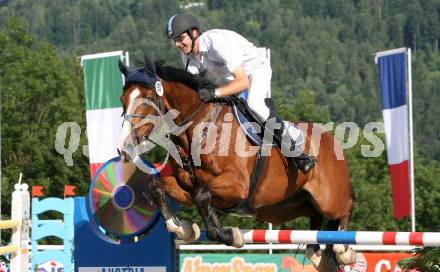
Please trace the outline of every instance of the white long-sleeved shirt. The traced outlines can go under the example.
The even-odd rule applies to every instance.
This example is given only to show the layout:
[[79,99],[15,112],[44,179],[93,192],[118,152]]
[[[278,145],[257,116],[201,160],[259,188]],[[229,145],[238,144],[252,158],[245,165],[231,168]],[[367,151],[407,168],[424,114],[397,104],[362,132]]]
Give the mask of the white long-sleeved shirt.
[[199,50],[197,55],[192,54],[188,55],[182,53],[182,61],[185,66],[189,58],[190,61],[188,67],[188,71],[194,74],[198,74],[206,71],[208,78],[218,85],[221,86],[234,79],[233,72],[242,64],[245,72],[249,76],[257,65],[264,62],[260,49],[243,37],[234,31],[219,29],[215,29],[204,32],[199,38]]

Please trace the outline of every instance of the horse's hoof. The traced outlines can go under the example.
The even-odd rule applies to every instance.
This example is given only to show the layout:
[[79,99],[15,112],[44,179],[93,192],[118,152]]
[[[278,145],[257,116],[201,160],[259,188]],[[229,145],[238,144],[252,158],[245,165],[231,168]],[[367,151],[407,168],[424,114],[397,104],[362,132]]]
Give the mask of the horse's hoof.
[[345,245],[341,244],[337,244],[333,245],[333,250],[337,256],[338,255],[343,254],[346,250],[346,249]]
[[199,239],[200,237],[201,232],[199,226],[195,223],[190,223],[189,221],[185,220],[183,220],[182,223],[182,228],[185,229],[185,233],[189,233],[189,237],[183,239],[186,243],[190,243],[195,241]]
[[339,265],[340,264],[336,263],[336,259],[332,257],[332,256],[329,252],[325,250],[323,254],[322,253],[322,258],[317,269],[320,272],[326,272],[339,271]]
[[180,225],[175,224],[173,220],[171,219],[170,219],[166,221],[166,226],[168,231],[176,234],[177,238],[183,240],[188,243],[192,242],[200,238],[200,229],[196,223],[192,223],[187,220],[181,220]]
[[333,249],[335,253],[338,263],[342,265],[347,265],[352,264],[356,262],[356,254],[354,250],[350,247],[348,245],[346,249],[346,246],[341,244],[338,244],[333,246]]
[[233,241],[231,245],[232,246],[236,248],[240,248],[244,246],[244,239],[242,233],[239,228],[233,227],[227,227],[226,230],[230,231],[232,235]]
[[166,227],[168,231],[169,232],[178,234],[177,233],[178,231],[181,226],[177,225],[171,217],[170,219],[169,219],[165,221]]
[[307,247],[305,252],[305,256],[310,260],[315,268],[316,269],[319,271],[319,267],[321,262],[322,257],[321,254],[321,250],[316,251],[311,247]]
[[176,234],[179,238],[183,240],[187,243],[190,243],[194,241],[199,239],[200,235],[200,229],[196,223],[193,223],[187,220],[181,220],[181,225]]

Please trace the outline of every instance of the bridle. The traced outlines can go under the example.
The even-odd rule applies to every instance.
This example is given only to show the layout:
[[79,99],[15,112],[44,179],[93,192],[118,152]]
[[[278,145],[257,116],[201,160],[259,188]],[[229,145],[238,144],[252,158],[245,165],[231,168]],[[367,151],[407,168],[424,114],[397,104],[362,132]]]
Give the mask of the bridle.
[[[150,100],[146,100],[156,109],[154,116],[157,116],[165,114],[168,109],[169,111],[169,106],[167,107],[168,104],[164,95],[160,96],[156,90],[155,95],[155,100],[158,102],[154,103],[154,102]],[[204,104],[201,100],[200,103],[195,110],[184,119],[177,124],[176,125],[177,128],[181,127],[185,125],[192,120],[193,117],[199,113],[205,103]],[[133,125],[131,121],[132,118],[141,118],[141,121],[146,118],[147,118],[152,115],[151,114],[147,115],[141,114],[127,114],[125,110],[124,108],[122,115],[121,113],[121,117],[123,117],[123,122],[127,121],[132,125]],[[166,136],[169,137],[169,134],[173,131],[166,132]],[[148,136],[146,139],[147,140],[151,141]],[[124,90],[128,89],[124,87]],[[160,78],[158,81],[161,82]]]
[[[177,146],[180,158],[183,164],[183,168],[189,173],[191,182],[194,187],[198,185],[194,171],[195,167],[191,157],[185,154],[180,146]],[[168,130],[165,134],[166,138],[170,139],[172,133],[184,126],[194,118],[201,110],[205,104],[202,100],[195,110],[185,118],[177,124],[172,130]],[[163,94],[161,97],[156,90],[156,103],[154,103],[150,100],[146,100],[151,102],[153,107],[155,107],[156,111],[155,116],[159,116],[159,114],[165,114],[165,112],[171,108],[168,103]],[[128,121],[132,127],[133,126],[131,120],[133,118],[141,118],[140,122],[151,115],[135,114],[126,114],[125,109],[121,116],[125,117],[123,122]],[[217,109],[214,114],[211,114],[211,119],[216,119],[219,113],[221,108]],[[149,137],[151,136],[149,135],[143,139],[157,145],[159,145]],[[139,143],[135,136],[137,146],[138,145],[144,142]],[[215,117],[212,116],[215,115]]]

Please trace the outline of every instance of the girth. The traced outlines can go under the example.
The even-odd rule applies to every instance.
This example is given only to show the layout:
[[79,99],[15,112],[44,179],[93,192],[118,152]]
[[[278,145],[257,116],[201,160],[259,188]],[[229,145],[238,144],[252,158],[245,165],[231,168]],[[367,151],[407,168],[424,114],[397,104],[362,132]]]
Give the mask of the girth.
[[238,203],[234,206],[230,208],[224,209],[214,208],[217,210],[224,213],[228,213],[243,217],[251,217],[255,215],[256,211],[253,205],[252,201],[256,186],[261,177],[262,173],[264,169],[267,157],[267,156],[261,156],[263,145],[259,144],[259,150],[256,156],[256,160],[254,168],[250,177],[250,181],[248,194],[247,198],[243,199]]

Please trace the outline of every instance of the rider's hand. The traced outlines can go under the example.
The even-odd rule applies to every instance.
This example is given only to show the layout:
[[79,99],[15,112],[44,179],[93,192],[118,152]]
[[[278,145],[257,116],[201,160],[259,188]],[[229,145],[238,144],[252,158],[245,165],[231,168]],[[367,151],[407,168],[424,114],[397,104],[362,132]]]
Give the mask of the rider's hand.
[[215,94],[215,89],[209,89],[203,88],[205,89],[200,89],[198,93],[200,98],[203,102],[208,102],[213,101],[217,98]]

